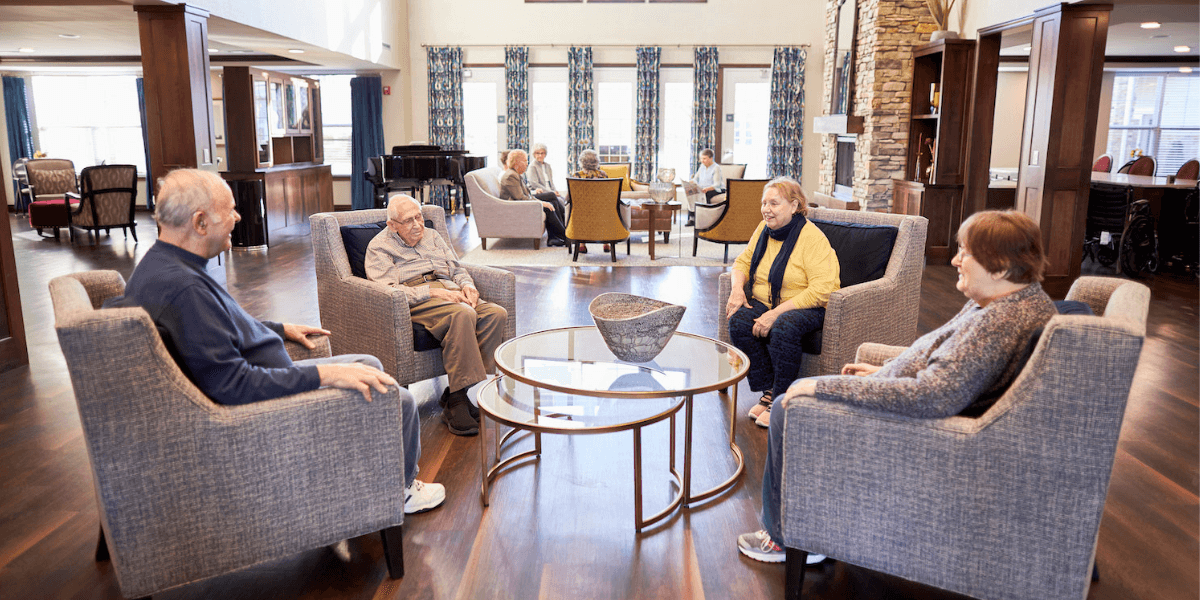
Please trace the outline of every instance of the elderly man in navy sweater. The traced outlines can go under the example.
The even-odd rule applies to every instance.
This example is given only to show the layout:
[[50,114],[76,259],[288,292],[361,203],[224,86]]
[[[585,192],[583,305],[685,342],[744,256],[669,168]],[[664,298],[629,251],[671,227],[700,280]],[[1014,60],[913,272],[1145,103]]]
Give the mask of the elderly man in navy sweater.
[[[258,320],[248,314],[205,270],[209,260],[230,248],[232,227],[240,220],[229,187],[217,174],[193,169],[179,169],[159,180],[156,216],[160,237],[138,264],[126,285],[125,296],[109,302],[113,306],[143,306],[155,323],[166,346],[186,376],[213,401],[222,404],[242,404],[273,399],[326,386],[360,391],[369,403],[373,389],[383,394],[397,382],[382,371],[380,362],[370,355],[347,355],[293,362],[285,350],[284,338],[315,348],[306,335],[330,333],[317,327]],[[405,460],[406,513],[422,512],[437,507],[445,500],[443,485],[415,480],[420,449],[419,420],[413,396],[402,387],[399,391]]]

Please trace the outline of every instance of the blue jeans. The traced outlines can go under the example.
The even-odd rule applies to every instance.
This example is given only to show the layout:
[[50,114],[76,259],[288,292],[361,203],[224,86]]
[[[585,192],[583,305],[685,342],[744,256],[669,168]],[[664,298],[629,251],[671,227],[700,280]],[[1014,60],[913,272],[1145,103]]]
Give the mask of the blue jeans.
[[774,542],[783,547],[781,512],[782,450],[784,426],[784,410],[774,411],[770,421],[768,449],[766,456],[762,481],[762,520],[763,526]]
[[[418,461],[421,452],[420,437],[420,423],[415,400],[411,393],[407,389],[400,387],[398,393],[401,415],[402,438],[404,457],[404,474],[406,487],[410,486],[415,479],[419,470]],[[340,363],[359,363],[376,368],[382,371],[382,363],[375,357],[370,355],[356,354],[348,354],[329,357],[300,360],[294,363],[299,366]]]
[[750,308],[742,307],[729,319],[729,336],[734,346],[746,353],[750,361],[747,378],[752,391],[759,392],[771,390],[776,398],[781,397],[798,375],[802,358],[801,340],[805,335],[822,327],[825,314],[825,307],[787,311],[776,319],[767,337],[755,337],[752,332],[754,320],[769,310],[765,303],[749,298]]

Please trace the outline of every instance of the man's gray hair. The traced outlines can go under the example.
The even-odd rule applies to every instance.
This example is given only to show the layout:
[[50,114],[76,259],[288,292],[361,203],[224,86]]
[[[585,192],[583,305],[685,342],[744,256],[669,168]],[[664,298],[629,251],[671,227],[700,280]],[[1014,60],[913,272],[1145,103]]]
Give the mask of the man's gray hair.
[[223,189],[227,190],[228,186],[220,176],[212,172],[195,169],[176,169],[158,180],[156,197],[155,218],[159,225],[174,228],[186,227],[190,222],[192,217],[197,211],[210,211],[217,196]]
[[715,152],[710,148],[704,148],[700,153],[701,156],[707,156],[711,158],[715,158]]
[[511,169],[517,157],[520,157],[528,161],[528,154],[523,150],[517,149],[510,150],[506,159],[505,166]]
[[543,143],[535,143],[532,147],[532,152],[544,151],[548,151],[547,146]]
[[599,160],[598,153],[593,149],[584,149],[579,156],[579,163],[581,168],[585,170],[590,170],[594,171],[599,169]]
[[387,217],[392,220],[399,221],[399,210],[402,205],[402,202],[409,201],[416,205],[420,211],[421,207],[421,203],[414,198],[408,195],[400,195],[392,196],[389,200],[387,208]]

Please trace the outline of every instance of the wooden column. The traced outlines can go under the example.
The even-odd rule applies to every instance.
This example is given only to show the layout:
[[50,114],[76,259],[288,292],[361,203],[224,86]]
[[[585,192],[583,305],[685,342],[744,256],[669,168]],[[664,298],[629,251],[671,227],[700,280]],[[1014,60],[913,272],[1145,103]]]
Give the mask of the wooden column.
[[207,11],[184,5],[170,6],[134,6],[138,14],[148,132],[153,182],[176,168],[198,168],[216,172],[214,128],[207,36]]
[[1094,146],[1109,16],[1112,5],[1061,4],[1037,11],[1034,16],[1032,48],[1030,58],[1016,206],[1040,224],[1049,264],[1044,285],[1051,295],[1062,296],[1080,273],[1085,222],[1090,186],[1090,169]]
[[[0,216],[0,373],[29,363],[17,271],[14,253],[9,213],[5,211]],[[5,185],[0,185],[0,206],[7,206],[6,189],[12,189]]]

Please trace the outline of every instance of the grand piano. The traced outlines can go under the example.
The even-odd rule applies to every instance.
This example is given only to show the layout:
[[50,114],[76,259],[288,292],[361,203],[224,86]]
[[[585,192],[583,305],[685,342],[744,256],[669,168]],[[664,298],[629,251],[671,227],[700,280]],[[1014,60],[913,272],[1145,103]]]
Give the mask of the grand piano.
[[[424,191],[427,186],[441,185],[450,186],[454,189],[466,215],[470,215],[469,205],[466,201],[464,173],[486,166],[486,157],[467,156],[467,151],[443,149],[437,145],[403,145],[393,147],[390,154],[373,160],[365,176],[375,187],[375,199],[377,207],[385,206],[388,193],[394,191],[409,191],[423,203],[427,202]],[[442,206],[449,211],[452,206]]]

